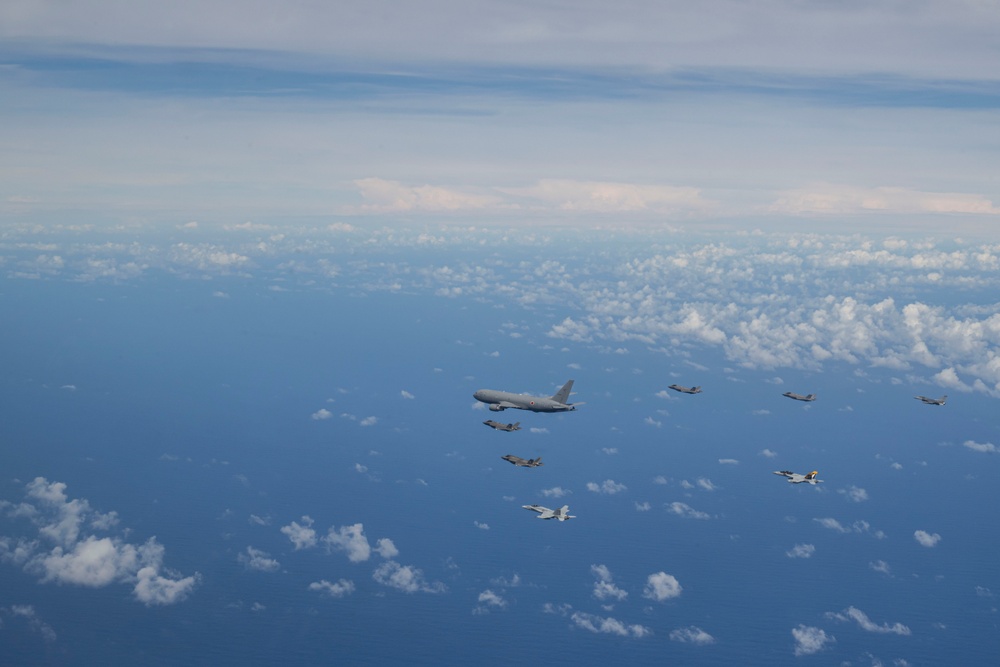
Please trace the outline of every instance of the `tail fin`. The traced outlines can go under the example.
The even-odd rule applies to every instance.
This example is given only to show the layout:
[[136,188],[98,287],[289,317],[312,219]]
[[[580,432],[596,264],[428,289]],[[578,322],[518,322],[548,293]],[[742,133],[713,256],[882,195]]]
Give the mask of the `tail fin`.
[[520,427],[520,422],[515,422],[513,425],[514,428],[516,429]]
[[699,391],[701,390],[701,386],[697,386],[693,387],[692,391]]
[[943,405],[945,405],[947,399],[947,395],[943,395],[940,400],[940,404]]
[[818,472],[814,470],[805,476],[805,479],[809,479],[809,480],[813,479],[817,476]]
[[568,404],[568,400],[570,395],[574,380],[569,380],[558,392],[551,397],[552,400],[565,405]]
[[809,394],[805,397],[808,399],[815,399],[817,395],[813,394]]

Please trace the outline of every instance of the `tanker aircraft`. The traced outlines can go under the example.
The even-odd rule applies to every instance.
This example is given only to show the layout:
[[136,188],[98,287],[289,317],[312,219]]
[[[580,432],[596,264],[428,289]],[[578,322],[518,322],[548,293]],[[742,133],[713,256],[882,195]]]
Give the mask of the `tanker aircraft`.
[[574,380],[569,380],[560,390],[550,397],[542,397],[485,389],[478,390],[472,395],[476,400],[487,404],[491,411],[498,412],[511,408],[540,412],[559,412],[576,410],[576,406],[583,403],[571,404],[568,401]]

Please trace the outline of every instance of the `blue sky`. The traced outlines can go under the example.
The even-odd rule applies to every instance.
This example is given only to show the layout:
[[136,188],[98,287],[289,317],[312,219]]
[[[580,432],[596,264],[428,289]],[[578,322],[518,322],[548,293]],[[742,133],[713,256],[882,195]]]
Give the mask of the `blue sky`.
[[472,220],[486,224],[709,224],[736,227],[802,220],[819,231],[854,223],[918,229],[942,225],[987,234],[1000,213],[995,138],[1000,85],[995,75],[997,10],[986,3],[929,2],[903,8],[896,3],[626,3],[610,11],[601,3],[365,3],[363,8],[304,3],[133,4],[13,2],[2,8],[4,101],[0,109],[5,128],[0,199],[6,219],[50,223],[66,212],[83,221],[162,225],[193,220],[218,223],[306,216]]

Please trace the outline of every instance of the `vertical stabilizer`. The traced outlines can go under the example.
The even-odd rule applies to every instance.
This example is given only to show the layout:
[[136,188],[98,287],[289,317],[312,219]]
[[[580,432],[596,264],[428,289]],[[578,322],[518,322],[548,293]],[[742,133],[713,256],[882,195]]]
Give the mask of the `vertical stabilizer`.
[[551,397],[551,400],[562,404],[567,405],[568,401],[574,381],[575,380],[569,380],[558,392]]

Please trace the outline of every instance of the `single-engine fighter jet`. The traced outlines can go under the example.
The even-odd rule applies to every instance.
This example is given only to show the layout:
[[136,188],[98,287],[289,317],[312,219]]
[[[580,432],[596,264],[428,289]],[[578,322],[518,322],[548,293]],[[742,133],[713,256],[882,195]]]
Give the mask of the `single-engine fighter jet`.
[[675,384],[671,384],[668,388],[682,393],[693,394],[701,393],[702,391],[701,387],[697,386],[690,388]]
[[524,508],[539,513],[538,519],[556,519],[562,522],[576,517],[568,514],[569,509],[567,504],[559,508],[554,510],[535,504],[521,506]]
[[476,400],[488,404],[490,411],[499,412],[509,408],[521,409],[536,412],[559,412],[576,410],[576,406],[583,403],[571,404],[568,401],[574,380],[569,380],[560,390],[550,397],[542,397],[485,389],[478,390],[472,395]]
[[941,398],[937,399],[931,398],[924,396],[918,395],[913,398],[920,400],[925,404],[943,406],[945,405],[947,399],[947,395],[943,395]]
[[493,420],[487,420],[482,423],[496,430],[512,432],[511,431],[521,430],[520,422],[504,424]]
[[822,480],[816,479],[818,473],[816,470],[804,475],[792,472],[787,470],[785,471],[776,471],[772,474],[780,475],[786,477],[788,482],[793,484],[806,483],[814,485],[818,483],[822,483]]
[[784,392],[783,396],[796,400],[810,402],[816,400],[816,395],[814,394],[803,395],[792,392]]
[[544,465],[541,460],[541,457],[526,460],[514,455],[510,454],[500,457],[518,467],[538,467]]

